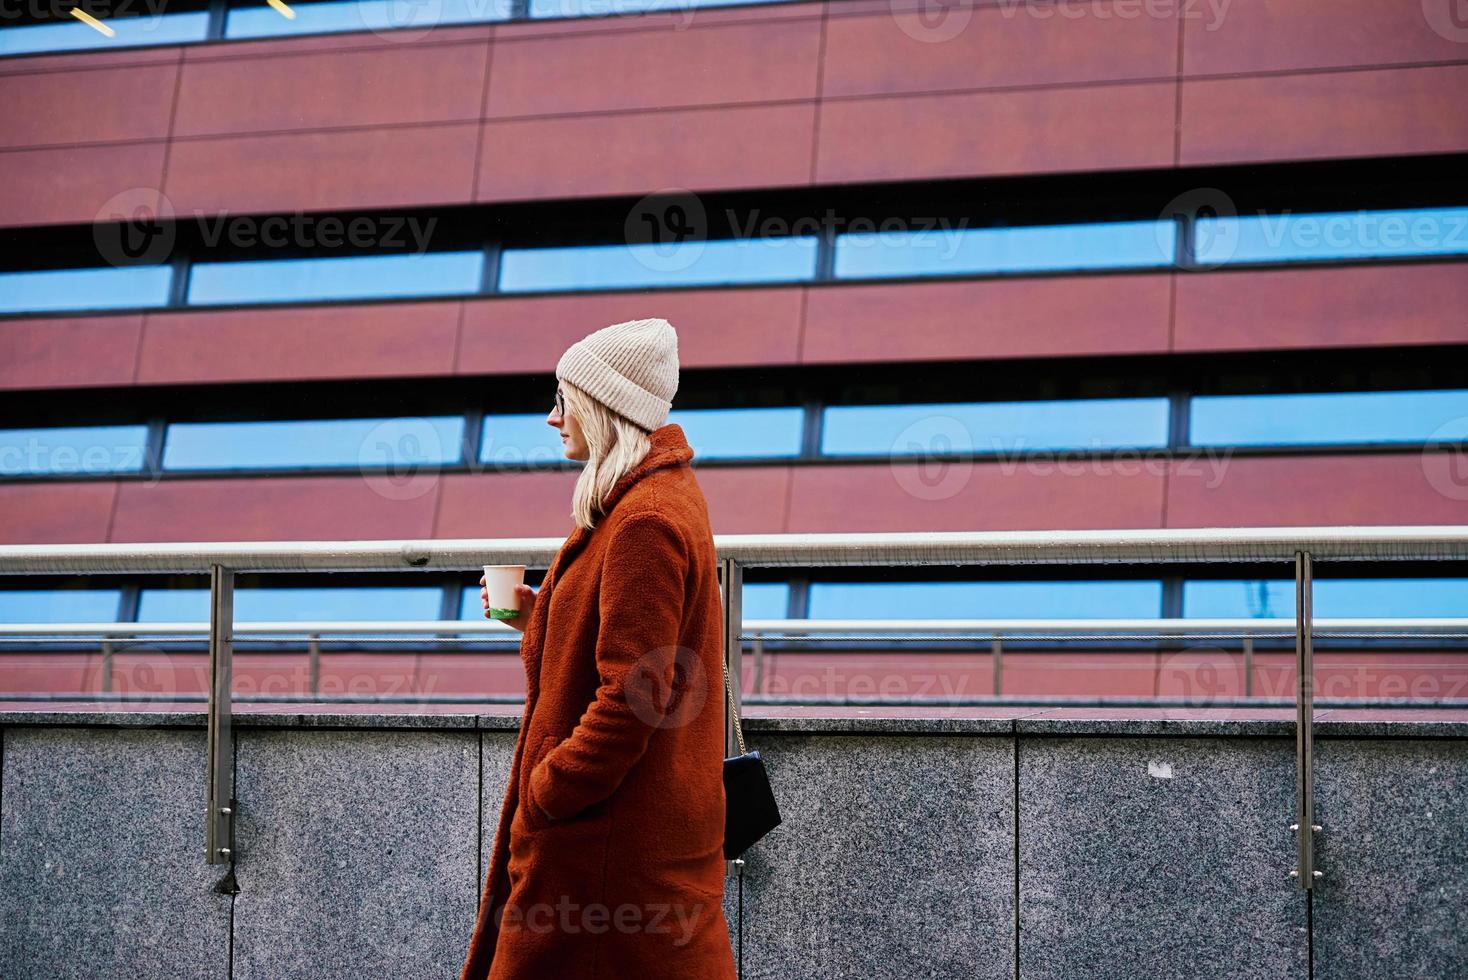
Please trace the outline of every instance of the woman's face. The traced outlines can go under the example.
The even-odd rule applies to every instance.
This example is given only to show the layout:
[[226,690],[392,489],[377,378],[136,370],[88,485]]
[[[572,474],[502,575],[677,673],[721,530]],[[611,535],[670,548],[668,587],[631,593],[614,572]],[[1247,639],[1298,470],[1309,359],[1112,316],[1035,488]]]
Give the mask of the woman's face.
[[584,440],[580,425],[576,419],[567,412],[560,387],[558,385],[555,404],[546,422],[560,431],[562,444],[567,458],[579,461],[589,460],[589,450]]

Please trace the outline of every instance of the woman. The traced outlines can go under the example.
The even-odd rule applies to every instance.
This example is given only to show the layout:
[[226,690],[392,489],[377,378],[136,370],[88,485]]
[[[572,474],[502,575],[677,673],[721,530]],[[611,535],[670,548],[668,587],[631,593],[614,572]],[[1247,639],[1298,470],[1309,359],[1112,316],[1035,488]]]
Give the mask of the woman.
[[567,458],[586,461],[572,495],[573,530],[551,563],[538,593],[521,585],[519,616],[507,621],[523,631],[520,652],[526,668],[527,697],[486,880],[461,980],[733,980],[736,971],[723,910],[724,736],[720,596],[706,502],[688,463],[694,455],[679,424],[665,423],[678,382],[677,336],[666,319],[641,319],[604,327],[568,348],[557,365],[556,405],[546,422],[559,430]]

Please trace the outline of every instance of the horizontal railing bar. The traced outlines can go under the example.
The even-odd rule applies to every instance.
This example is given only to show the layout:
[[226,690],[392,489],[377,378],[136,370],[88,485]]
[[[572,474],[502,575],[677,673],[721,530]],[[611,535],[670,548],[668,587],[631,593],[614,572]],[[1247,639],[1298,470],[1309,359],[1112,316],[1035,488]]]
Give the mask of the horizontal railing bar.
[[[1308,551],[1318,560],[1468,560],[1468,525],[1423,526],[1374,526],[907,532],[715,535],[718,558],[733,558],[747,567],[802,567],[908,565],[1130,563],[1191,563],[1217,561],[1292,561],[1296,551]],[[239,573],[309,571],[469,571],[485,564],[523,563],[530,567],[546,567],[564,542],[561,538],[527,538],[363,541],[227,542],[0,545],[0,574],[206,574],[215,563]]]
[[[1293,698],[1196,695],[1192,697],[1092,696],[1002,696],[980,695],[907,699],[860,696],[817,698],[744,693],[742,704],[785,706],[978,707],[995,706],[1105,707],[1293,709]],[[314,695],[233,694],[230,701],[238,703],[299,704],[382,704],[386,705],[481,704],[523,705],[523,695]],[[0,702],[35,703],[58,702],[107,703],[206,703],[206,694],[167,694],[147,695],[89,692],[59,693],[0,693]],[[1318,697],[1313,700],[1317,708],[1381,708],[1468,709],[1468,698],[1342,698]]]
[[[808,639],[807,634],[837,634],[836,639],[850,639],[849,632],[878,633],[919,633],[958,638],[1020,638],[1017,634],[1041,632],[1059,636],[1099,634],[1145,634],[1148,639],[1166,636],[1293,637],[1294,627],[1292,618],[1260,618],[1080,619],[745,619],[741,638]],[[236,623],[231,636],[238,640],[254,637],[336,639],[346,637],[367,640],[405,634],[439,634],[420,638],[431,643],[461,635],[485,635],[485,639],[516,640],[520,632],[498,621],[457,620],[425,621],[265,621]],[[98,637],[121,639],[145,637],[200,637],[209,634],[207,621],[144,623],[0,623],[0,641],[11,638]],[[1314,618],[1316,636],[1336,632],[1374,636],[1383,634],[1421,636],[1456,635],[1468,631],[1468,617]]]

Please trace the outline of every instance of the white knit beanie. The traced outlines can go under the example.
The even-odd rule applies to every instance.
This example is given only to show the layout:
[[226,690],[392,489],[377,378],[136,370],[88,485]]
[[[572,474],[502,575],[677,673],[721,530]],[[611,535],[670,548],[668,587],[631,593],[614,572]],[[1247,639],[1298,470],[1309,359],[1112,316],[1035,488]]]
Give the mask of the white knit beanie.
[[649,431],[665,424],[678,383],[679,372],[676,331],[666,319],[646,318],[611,325],[595,331],[569,347],[559,360],[555,373],[557,378],[574,384],[611,409]]

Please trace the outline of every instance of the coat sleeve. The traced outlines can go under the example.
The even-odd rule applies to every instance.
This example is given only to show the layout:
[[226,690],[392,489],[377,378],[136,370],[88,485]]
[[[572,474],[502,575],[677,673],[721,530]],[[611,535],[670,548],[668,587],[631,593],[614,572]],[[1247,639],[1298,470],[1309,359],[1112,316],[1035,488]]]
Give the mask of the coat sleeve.
[[666,722],[682,620],[690,552],[678,531],[661,515],[646,512],[622,520],[610,540],[598,598],[599,623],[594,656],[601,685],[574,731],[535,766],[530,775],[529,795],[551,820],[563,819],[609,797],[644,753],[654,730]]

